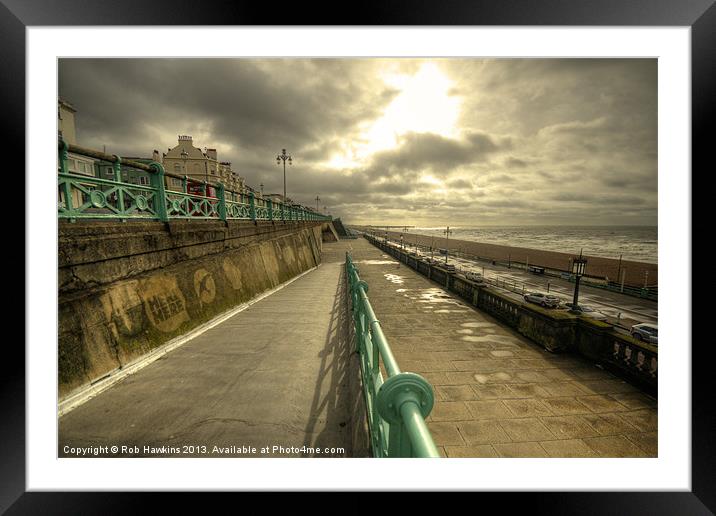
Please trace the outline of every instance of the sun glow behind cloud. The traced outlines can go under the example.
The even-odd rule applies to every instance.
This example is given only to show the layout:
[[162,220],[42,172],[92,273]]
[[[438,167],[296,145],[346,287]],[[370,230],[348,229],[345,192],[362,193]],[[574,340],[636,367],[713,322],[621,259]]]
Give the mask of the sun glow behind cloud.
[[376,152],[392,148],[398,144],[400,136],[410,132],[423,133],[433,133],[441,136],[454,138],[459,135],[457,123],[460,112],[461,98],[451,94],[454,82],[434,63],[423,63],[417,72],[411,75],[392,72],[386,72],[381,78],[384,83],[400,91],[384,111],[382,117],[364,125],[361,135],[356,142],[351,142],[344,151],[333,155],[327,164],[329,167],[350,168],[357,166]]

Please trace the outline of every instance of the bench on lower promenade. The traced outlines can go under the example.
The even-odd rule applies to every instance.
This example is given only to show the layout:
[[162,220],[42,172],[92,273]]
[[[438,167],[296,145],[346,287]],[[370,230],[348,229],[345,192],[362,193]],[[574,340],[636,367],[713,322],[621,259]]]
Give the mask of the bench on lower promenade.
[[[346,253],[346,272],[354,322],[356,349],[360,357],[361,376],[373,457],[441,457],[425,422],[434,405],[434,394],[432,386],[420,375],[401,371],[373,310],[367,295],[368,285],[360,279],[357,269],[348,253]],[[383,379],[381,364],[387,373],[387,379]]]

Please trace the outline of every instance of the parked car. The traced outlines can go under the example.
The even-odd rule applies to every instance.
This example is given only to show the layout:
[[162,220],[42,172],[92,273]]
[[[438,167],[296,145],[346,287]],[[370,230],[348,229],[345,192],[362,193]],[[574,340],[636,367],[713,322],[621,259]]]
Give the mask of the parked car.
[[[576,311],[581,313],[581,315],[602,321],[606,321],[607,317],[606,315],[589,306],[585,305],[579,305],[576,307]],[[575,306],[571,303],[565,303],[565,306],[571,310]]]
[[524,299],[529,302],[541,305],[543,307],[549,307],[554,308],[560,305],[560,299],[556,296],[539,292],[529,292],[524,295]]
[[482,275],[482,274],[470,271],[465,272],[465,278],[481,286],[486,284],[486,283]]
[[641,323],[635,325],[631,327],[631,334],[635,339],[653,344],[658,344],[658,327],[656,324],[646,323]]

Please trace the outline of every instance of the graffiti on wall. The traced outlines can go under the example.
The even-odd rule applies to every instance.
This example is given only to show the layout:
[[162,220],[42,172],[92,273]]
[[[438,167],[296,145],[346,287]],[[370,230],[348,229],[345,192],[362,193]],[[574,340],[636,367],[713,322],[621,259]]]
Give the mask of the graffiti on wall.
[[216,286],[212,274],[205,269],[201,268],[194,272],[194,289],[196,294],[199,299],[201,304],[209,304],[213,302],[216,295]]
[[144,282],[141,289],[141,295],[146,313],[152,325],[161,331],[166,332],[174,331],[184,322],[190,319],[186,307],[186,301],[177,283],[176,277],[172,275],[161,275],[152,277]]
[[141,308],[135,309],[141,305],[141,300],[137,292],[137,281],[128,281],[120,284],[112,288],[105,293],[101,295],[99,299],[102,306],[104,317],[111,332],[115,339],[118,339],[120,335],[127,336],[132,336],[142,330],[142,319]]

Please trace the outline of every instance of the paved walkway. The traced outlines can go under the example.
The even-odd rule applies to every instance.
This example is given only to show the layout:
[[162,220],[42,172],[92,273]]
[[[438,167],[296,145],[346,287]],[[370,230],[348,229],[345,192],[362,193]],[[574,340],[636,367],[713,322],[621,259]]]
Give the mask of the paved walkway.
[[[402,370],[423,374],[436,389],[436,403],[427,423],[443,456],[452,457],[657,457],[657,401],[576,355],[552,355],[489,316],[469,306],[406,266],[400,264],[361,238],[324,245],[323,265],[108,389],[59,420],[59,456],[73,455],[64,447],[113,446],[138,447],[116,454],[104,448],[100,456],[354,456],[350,444],[353,397],[349,389],[351,346],[347,341],[350,313],[345,305],[344,251],[350,247],[362,278],[369,283],[369,297]],[[206,446],[205,451],[185,447]]]
[[363,239],[353,240],[353,256],[361,277],[369,286],[369,298],[402,370],[420,373],[436,388],[436,403],[427,423],[443,456],[455,457],[657,457],[657,402],[630,385],[578,356],[551,354],[491,317],[473,308],[406,266],[399,263]]
[[[345,305],[344,254],[348,244],[344,241],[325,245],[321,266],[125,379],[59,419],[59,456],[72,456],[64,447],[120,446],[120,454],[102,450],[101,456],[245,456],[256,457],[351,456],[351,394],[348,389],[348,367],[351,350],[348,342],[349,314]],[[122,454],[121,446],[136,447]],[[302,450],[304,446],[321,450]],[[256,448],[254,453],[243,447]]]

